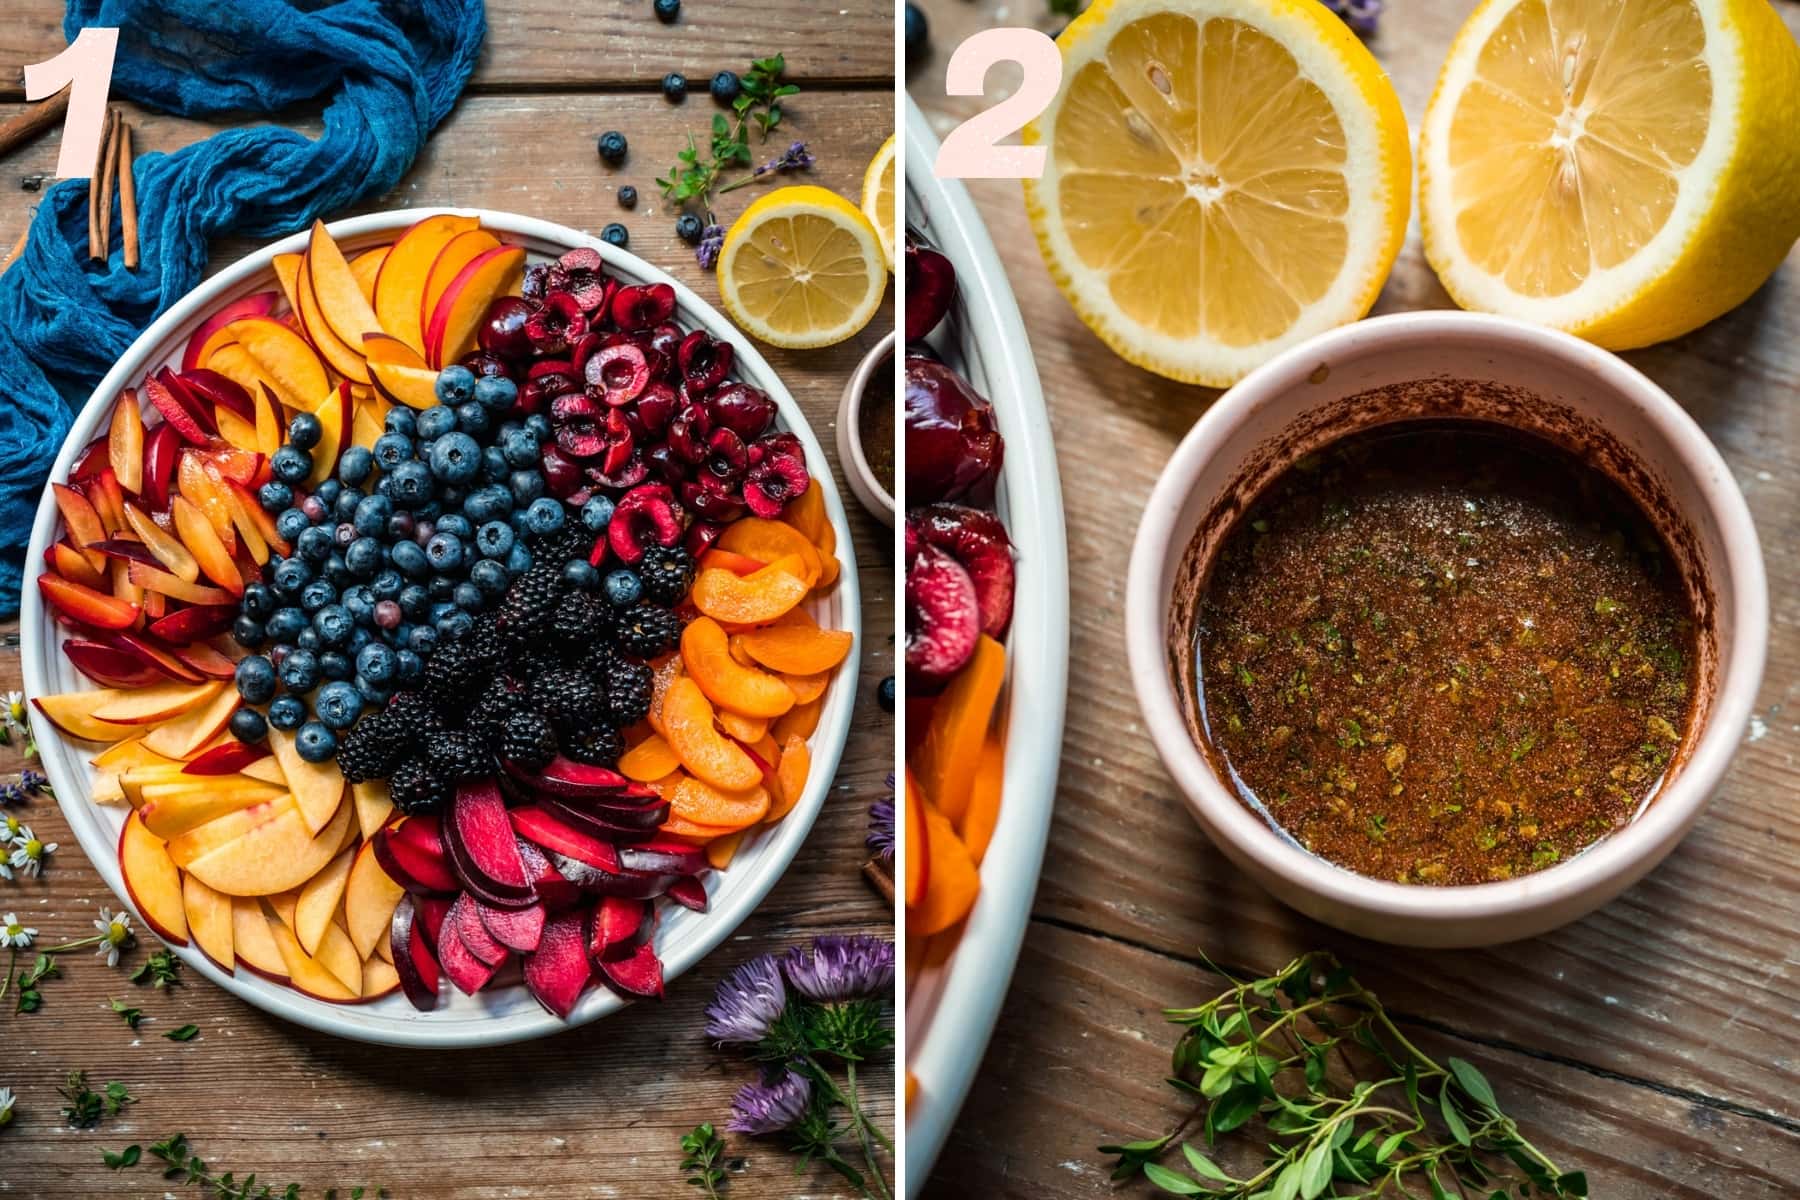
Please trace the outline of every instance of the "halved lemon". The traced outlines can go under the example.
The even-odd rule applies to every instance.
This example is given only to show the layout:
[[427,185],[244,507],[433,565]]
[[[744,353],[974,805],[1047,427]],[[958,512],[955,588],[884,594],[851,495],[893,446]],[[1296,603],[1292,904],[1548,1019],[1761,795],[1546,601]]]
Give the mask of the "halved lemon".
[[895,227],[896,136],[890,135],[868,163],[862,183],[861,210],[875,228],[880,239],[887,268],[891,273],[894,264]]
[[1404,116],[1392,86],[1369,51],[1318,0],[1098,0],[1057,39],[1065,67],[1059,94],[1022,137],[1048,150],[1042,178],[1024,183],[1028,212],[1049,270],[1084,322],[1127,360],[1175,380],[1227,386],[1286,346],[1366,314],[1377,296],[1403,240],[1410,204],[1410,153]]
[[1612,349],[1639,346],[1686,333],[1739,303],[1769,277],[1800,233],[1800,50],[1767,0],[1486,0],[1461,29],[1440,76],[1421,133],[1421,217],[1426,256],[1457,303],[1561,327]]
[[750,335],[777,347],[800,349],[832,345],[849,338],[864,327],[880,307],[888,279],[880,238],[874,226],[854,204],[823,188],[809,185],[780,188],[758,199],[737,220],[726,235],[717,266],[722,303],[733,320]]

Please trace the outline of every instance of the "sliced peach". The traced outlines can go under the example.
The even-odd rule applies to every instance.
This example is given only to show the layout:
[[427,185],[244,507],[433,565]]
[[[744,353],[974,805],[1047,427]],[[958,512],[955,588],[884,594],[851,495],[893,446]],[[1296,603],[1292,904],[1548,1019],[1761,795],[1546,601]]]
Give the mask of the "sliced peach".
[[692,776],[679,776],[662,794],[670,802],[671,814],[695,825],[732,830],[745,828],[763,819],[770,809],[771,799],[766,789],[756,785],[746,789],[722,789]]
[[[430,322],[444,293],[467,265],[481,255],[499,247],[499,239],[492,234],[477,227],[456,234],[444,243],[430,265],[420,299],[418,348],[430,362],[431,354],[426,338]],[[406,329],[396,328],[388,330],[412,345]]]
[[142,489],[144,428],[141,413],[135,395],[127,389],[116,403],[108,434],[108,456],[111,467],[121,487],[135,495]]
[[740,743],[753,745],[761,741],[767,733],[770,719],[763,717],[746,717],[721,706],[714,715],[722,732]]
[[233,899],[212,889],[190,873],[182,879],[182,892],[187,926],[194,942],[204,954],[223,970],[231,973],[235,966],[233,911]]
[[918,795],[926,832],[923,842],[930,857],[923,895],[908,907],[907,926],[909,934],[928,936],[952,927],[964,919],[974,904],[980,889],[979,874],[966,846],[956,834],[949,819],[924,796]]
[[982,634],[970,660],[939,696],[921,742],[909,759],[926,794],[950,822],[960,824],[969,800],[970,789],[1006,669],[1005,651],[994,639]]
[[52,483],[52,489],[58,509],[68,529],[70,539],[96,572],[105,569],[105,557],[101,552],[88,548],[93,544],[106,540],[106,533],[98,512],[89,498],[80,491],[59,483]]
[[279,921],[269,921],[268,926],[273,940],[280,954],[289,981],[294,988],[310,996],[331,1002],[342,1003],[358,999],[360,991],[360,959],[358,963],[357,989],[353,990],[327,965],[307,954],[291,930]]
[[295,927],[299,892],[299,887],[266,897],[267,906],[288,930],[292,931]]
[[[214,699],[224,688],[224,683],[213,681],[196,684],[172,683],[108,694],[90,693],[90,698],[100,697],[91,710],[96,720],[117,725],[147,725],[160,723],[202,708]],[[164,758],[177,759],[181,756],[162,754]],[[155,749],[146,742],[146,748]]]
[[[178,500],[184,500],[200,510],[206,517],[228,554],[236,553],[235,539],[229,503],[225,495],[225,483],[216,466],[197,454],[187,451],[179,457],[176,481],[181,495],[171,498],[171,516],[175,516],[175,505]],[[177,534],[183,533],[177,520]]]
[[255,829],[278,820],[291,813],[297,815],[297,810],[290,796],[283,796],[273,801],[232,812],[169,840],[169,852],[176,865],[185,869],[190,862],[241,838]]
[[392,915],[403,893],[401,886],[386,875],[375,858],[372,841],[365,841],[356,852],[343,891],[343,909],[346,929],[361,956],[367,959],[387,936]]
[[699,611],[719,621],[740,625],[755,625],[773,621],[793,609],[811,588],[804,578],[804,562],[799,556],[791,554],[748,576],[739,576],[727,570],[715,568],[701,571],[692,590],[692,601]]
[[132,727],[99,720],[93,716],[94,707],[126,694],[110,688],[93,691],[70,692],[49,696],[32,698],[32,703],[55,728],[66,736],[93,742],[113,742],[132,737],[136,731]]
[[768,564],[791,554],[800,556],[806,565],[808,584],[816,583],[822,570],[820,555],[813,541],[795,527],[782,521],[751,517],[745,517],[731,523],[724,531],[715,545],[722,550],[739,554]]
[[794,705],[793,693],[781,679],[764,671],[740,665],[730,657],[728,635],[718,622],[706,615],[689,622],[681,635],[681,653],[686,672],[714,704],[745,716],[768,718],[778,717]]
[[376,387],[391,400],[415,409],[426,409],[437,404],[435,389],[436,372],[428,368],[370,360],[369,372]]
[[379,953],[390,944],[385,938],[377,944],[377,955],[363,959],[361,989],[358,999],[360,1003],[367,1003],[393,992],[399,988],[400,980],[397,968]]
[[818,725],[822,709],[822,700],[816,700],[798,705],[777,720],[771,731],[773,737],[784,746],[790,738],[797,736],[803,739],[810,738]]
[[171,512],[178,535],[205,575],[234,596],[242,596],[244,589],[244,581],[232,557],[207,516],[183,496],[173,496],[171,500]]
[[[292,410],[308,411],[327,390],[328,380],[324,364],[316,352],[299,333],[278,321],[267,317],[250,317],[235,322],[229,327],[237,341],[271,382],[278,398]],[[246,387],[254,394],[257,389]]]
[[779,795],[766,817],[766,821],[772,823],[785,817],[797,804],[804,792],[811,764],[810,750],[805,740],[796,736],[790,736],[783,747],[777,772]]
[[349,268],[364,299],[372,304],[376,281],[386,258],[392,249],[392,245],[383,245],[362,252],[349,261]]
[[135,811],[127,816],[121,831],[118,846],[118,859],[130,898],[147,924],[161,939],[176,945],[187,945],[188,927],[180,874],[164,842],[145,828]]
[[382,780],[369,780],[351,784],[352,799],[356,812],[358,829],[364,839],[373,839],[377,831],[383,827],[394,811],[394,807],[387,782]]
[[278,761],[271,754],[244,764],[240,769],[240,773],[246,777],[287,787],[286,780]]
[[[127,736],[127,740],[120,741],[93,757],[90,761],[95,767],[113,771],[124,771],[137,767],[160,766],[173,766],[179,768],[183,765],[166,759],[145,747],[141,737]],[[102,693],[91,692],[82,694],[91,701],[99,697]]]
[[660,735],[653,734],[634,745],[623,754],[617,764],[618,771],[629,779],[638,782],[651,782],[665,777],[678,769],[681,764],[674,752]]
[[117,773],[103,770],[96,773],[89,795],[92,803],[106,805],[118,805],[126,802]]
[[259,395],[264,388],[274,390],[274,382],[271,377],[240,343],[232,340],[221,345],[209,355],[204,364],[208,368],[239,384],[253,397]]
[[284,980],[288,977],[286,967],[270,929],[270,924],[258,901],[248,898],[231,898],[233,949],[237,961],[257,973],[276,980]]
[[439,214],[422,219],[402,234],[384,260],[377,277],[372,303],[382,329],[422,355],[424,347],[423,324],[427,310],[424,297],[432,266],[447,243],[459,234],[479,229],[479,221],[476,217],[451,214]]
[[493,300],[518,289],[525,266],[525,250],[517,246],[499,246],[478,256],[463,267],[442,294],[425,328],[425,345],[427,361],[440,367],[456,360],[474,348],[476,331]]
[[705,852],[708,864],[716,870],[723,870],[727,868],[741,845],[746,833],[741,830],[713,840],[707,844]]
[[287,731],[271,729],[268,736],[269,744],[300,809],[312,831],[317,832],[333,821],[341,809],[348,811],[354,807],[343,803],[346,783],[334,760],[317,763],[310,762],[299,756],[294,733]]
[[332,825],[313,836],[297,809],[290,809],[241,836],[187,862],[186,868],[216,889],[234,896],[266,895],[302,885],[336,857],[353,816],[348,806],[342,806]]
[[347,342],[340,337],[324,312],[316,294],[313,273],[310,268],[310,252],[296,281],[299,319],[308,338],[320,355],[339,374],[356,382],[367,383],[369,379],[368,367],[353,343]]
[[355,856],[354,851],[346,850],[335,857],[322,869],[303,884],[297,898],[293,926],[296,937],[309,954],[316,954],[326,930],[343,899]]
[[200,569],[198,562],[180,539],[170,534],[134,505],[127,503],[124,507],[124,515],[127,523],[157,560],[171,573],[184,581],[191,583],[199,579]]
[[239,705],[240,699],[234,687],[225,686],[223,681],[214,681],[222,688],[206,704],[160,725],[144,737],[147,747],[169,758],[184,760],[193,756],[224,729]]
[[757,662],[774,671],[792,675],[814,675],[831,671],[849,654],[854,636],[847,631],[810,628],[796,624],[778,624],[773,626],[751,630],[739,635],[747,651]]
[[341,250],[321,220],[315,220],[311,230],[305,261],[305,271],[299,284],[301,299],[304,304],[309,284],[315,296],[320,310],[331,331],[349,347],[361,346],[363,334],[381,331],[381,325]]
[[121,777],[121,788],[129,798],[134,788],[142,801],[140,815],[147,829],[161,839],[173,838],[230,812],[273,800],[284,794],[284,788],[245,778],[231,785],[197,776],[187,777],[188,783],[179,778],[148,782],[135,781],[128,773]]
[[272,265],[290,312],[298,312],[298,279],[304,268],[304,253],[285,253],[274,256]]
[[671,683],[664,698],[661,715],[665,739],[689,772],[708,783],[727,791],[743,791],[757,786],[762,778],[761,769],[743,749],[715,729],[713,706],[698,685],[691,678],[681,677]]

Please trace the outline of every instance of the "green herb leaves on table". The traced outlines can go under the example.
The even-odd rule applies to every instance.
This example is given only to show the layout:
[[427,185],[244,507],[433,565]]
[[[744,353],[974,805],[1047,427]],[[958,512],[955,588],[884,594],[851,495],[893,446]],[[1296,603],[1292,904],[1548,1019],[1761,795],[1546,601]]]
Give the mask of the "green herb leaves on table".
[[72,1128],[90,1128],[96,1125],[103,1115],[110,1116],[117,1115],[127,1103],[135,1103],[135,1098],[129,1094],[126,1085],[116,1081],[107,1082],[99,1093],[87,1087],[84,1071],[74,1071],[66,1076],[66,1086],[57,1090],[66,1102],[62,1112]]
[[[301,1184],[276,1185],[258,1182],[254,1172],[239,1182],[231,1172],[215,1176],[203,1160],[193,1152],[184,1134],[178,1133],[148,1147],[150,1156],[162,1165],[162,1175],[165,1180],[199,1185],[209,1200],[299,1200],[305,1193]],[[102,1151],[103,1163],[114,1170],[122,1170],[139,1164],[144,1149],[134,1143],[117,1152]],[[384,1188],[357,1186],[344,1192],[334,1187],[323,1192],[325,1200],[376,1200],[387,1195]]]
[[[1322,1196],[1367,1200],[1388,1195],[1448,1197],[1585,1197],[1588,1185],[1582,1172],[1564,1172],[1522,1135],[1479,1070],[1462,1059],[1432,1060],[1402,1034],[1377,999],[1329,954],[1317,952],[1298,958],[1268,978],[1232,982],[1225,993],[1195,1008],[1167,1010],[1168,1019],[1185,1028],[1173,1054],[1170,1084],[1196,1100],[1182,1124],[1161,1138],[1099,1147],[1101,1152],[1118,1156],[1114,1180],[1144,1177],[1167,1194],[1275,1200],[1314,1200]],[[1259,1117],[1268,1140],[1261,1170],[1239,1179],[1183,1136],[1197,1119],[1207,1147]],[[1182,1160],[1171,1166],[1167,1161],[1178,1144]]]
[[180,962],[171,951],[164,949],[151,954],[130,978],[131,982],[163,989],[181,985]]
[[783,122],[782,100],[799,92],[799,86],[782,81],[786,63],[782,54],[756,59],[742,77],[740,92],[732,102],[733,115],[715,114],[704,153],[692,133],[667,177],[658,180],[666,199],[679,206],[695,201],[707,213],[710,224],[712,196],[750,182],[755,174],[721,186],[720,176],[735,168],[749,168],[754,160],[748,135],[753,127],[763,142]]
[[702,1123],[680,1138],[680,1144],[684,1154],[681,1165],[689,1185],[699,1189],[709,1198],[717,1198],[728,1180],[724,1166],[725,1148],[723,1140],[710,1123]]

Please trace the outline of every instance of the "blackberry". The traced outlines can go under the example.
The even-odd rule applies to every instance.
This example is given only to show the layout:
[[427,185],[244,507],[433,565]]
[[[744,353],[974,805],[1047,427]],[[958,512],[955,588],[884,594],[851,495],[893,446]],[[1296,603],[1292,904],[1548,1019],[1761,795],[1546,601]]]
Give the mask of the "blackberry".
[[562,752],[566,757],[585,764],[608,767],[615,765],[624,752],[624,740],[619,731],[609,724],[601,723],[578,735],[564,737],[561,741]]
[[503,726],[508,717],[525,709],[527,701],[525,693],[512,687],[510,681],[503,677],[492,680],[483,691],[470,711],[467,722],[468,731],[477,736],[491,749],[498,751]]
[[421,690],[409,690],[395,693],[384,712],[384,718],[391,723],[397,733],[415,741],[427,734],[446,728],[446,724],[434,701]]
[[431,699],[440,703],[462,703],[473,690],[480,686],[489,674],[488,664],[483,662],[480,650],[468,637],[441,643],[426,663],[423,689]]
[[568,560],[578,558],[586,560],[594,547],[596,534],[582,527],[579,522],[569,521],[557,529],[545,534],[533,535],[531,540],[534,553],[539,560],[553,563],[560,569]]
[[510,643],[516,646],[529,643],[547,633],[561,597],[560,563],[537,563],[511,584],[497,609],[496,627]]
[[453,788],[448,780],[439,775],[423,758],[415,756],[402,761],[389,778],[390,795],[397,809],[408,814],[436,811],[447,803],[453,793]]
[[521,711],[510,716],[503,722],[499,752],[501,757],[524,768],[535,770],[547,765],[558,752],[558,741],[549,720],[542,714],[531,711]]
[[530,691],[531,702],[535,708],[549,718],[559,730],[580,730],[586,728],[601,708],[601,696],[592,679],[586,672],[576,667],[554,667],[542,671],[532,679]]
[[361,719],[340,741],[337,764],[347,781],[354,783],[388,777],[406,754],[412,740],[410,735],[384,713],[374,713]]
[[552,633],[565,649],[578,658],[596,639],[602,637],[608,630],[609,615],[607,606],[594,594],[578,591],[566,596],[552,620]]
[[628,660],[606,647],[605,652],[607,664],[604,670],[593,670],[594,656],[589,659],[590,669],[601,683],[607,716],[614,725],[623,728],[642,720],[648,713],[652,695],[652,671],[646,664]]
[[673,610],[648,603],[641,603],[617,617],[617,641],[625,653],[639,659],[651,659],[674,648],[682,632],[682,620]]
[[650,600],[665,606],[672,606],[682,601],[687,595],[694,581],[696,570],[694,558],[683,546],[665,547],[653,543],[645,548],[642,559],[637,568],[645,596]]
[[429,739],[425,745],[426,757],[433,771],[445,778],[455,781],[484,777],[493,773],[493,763],[490,753],[478,738],[468,733],[441,733]]

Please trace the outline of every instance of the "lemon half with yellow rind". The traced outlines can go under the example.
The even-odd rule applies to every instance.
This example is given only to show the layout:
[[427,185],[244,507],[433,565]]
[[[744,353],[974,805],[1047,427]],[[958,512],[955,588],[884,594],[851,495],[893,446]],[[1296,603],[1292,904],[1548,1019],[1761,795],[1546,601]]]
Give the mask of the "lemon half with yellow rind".
[[891,133],[866,166],[861,192],[861,210],[875,228],[880,239],[887,268],[890,272],[894,269],[896,169],[896,137]]
[[1028,214],[1050,273],[1084,322],[1125,359],[1172,379],[1225,387],[1287,346],[1368,313],[1403,242],[1410,207],[1411,159],[1405,119],[1391,83],[1367,48],[1318,0],[1098,0],[1058,38],[1065,74],[1049,108],[1024,129],[1023,141],[1047,148],[1044,175],[1024,183]]
[[738,218],[726,235],[716,267],[722,304],[735,323],[757,339],[782,348],[803,349],[837,344],[861,330],[880,308],[888,277],[879,234],[857,205],[819,186],[782,187],[758,199]]

